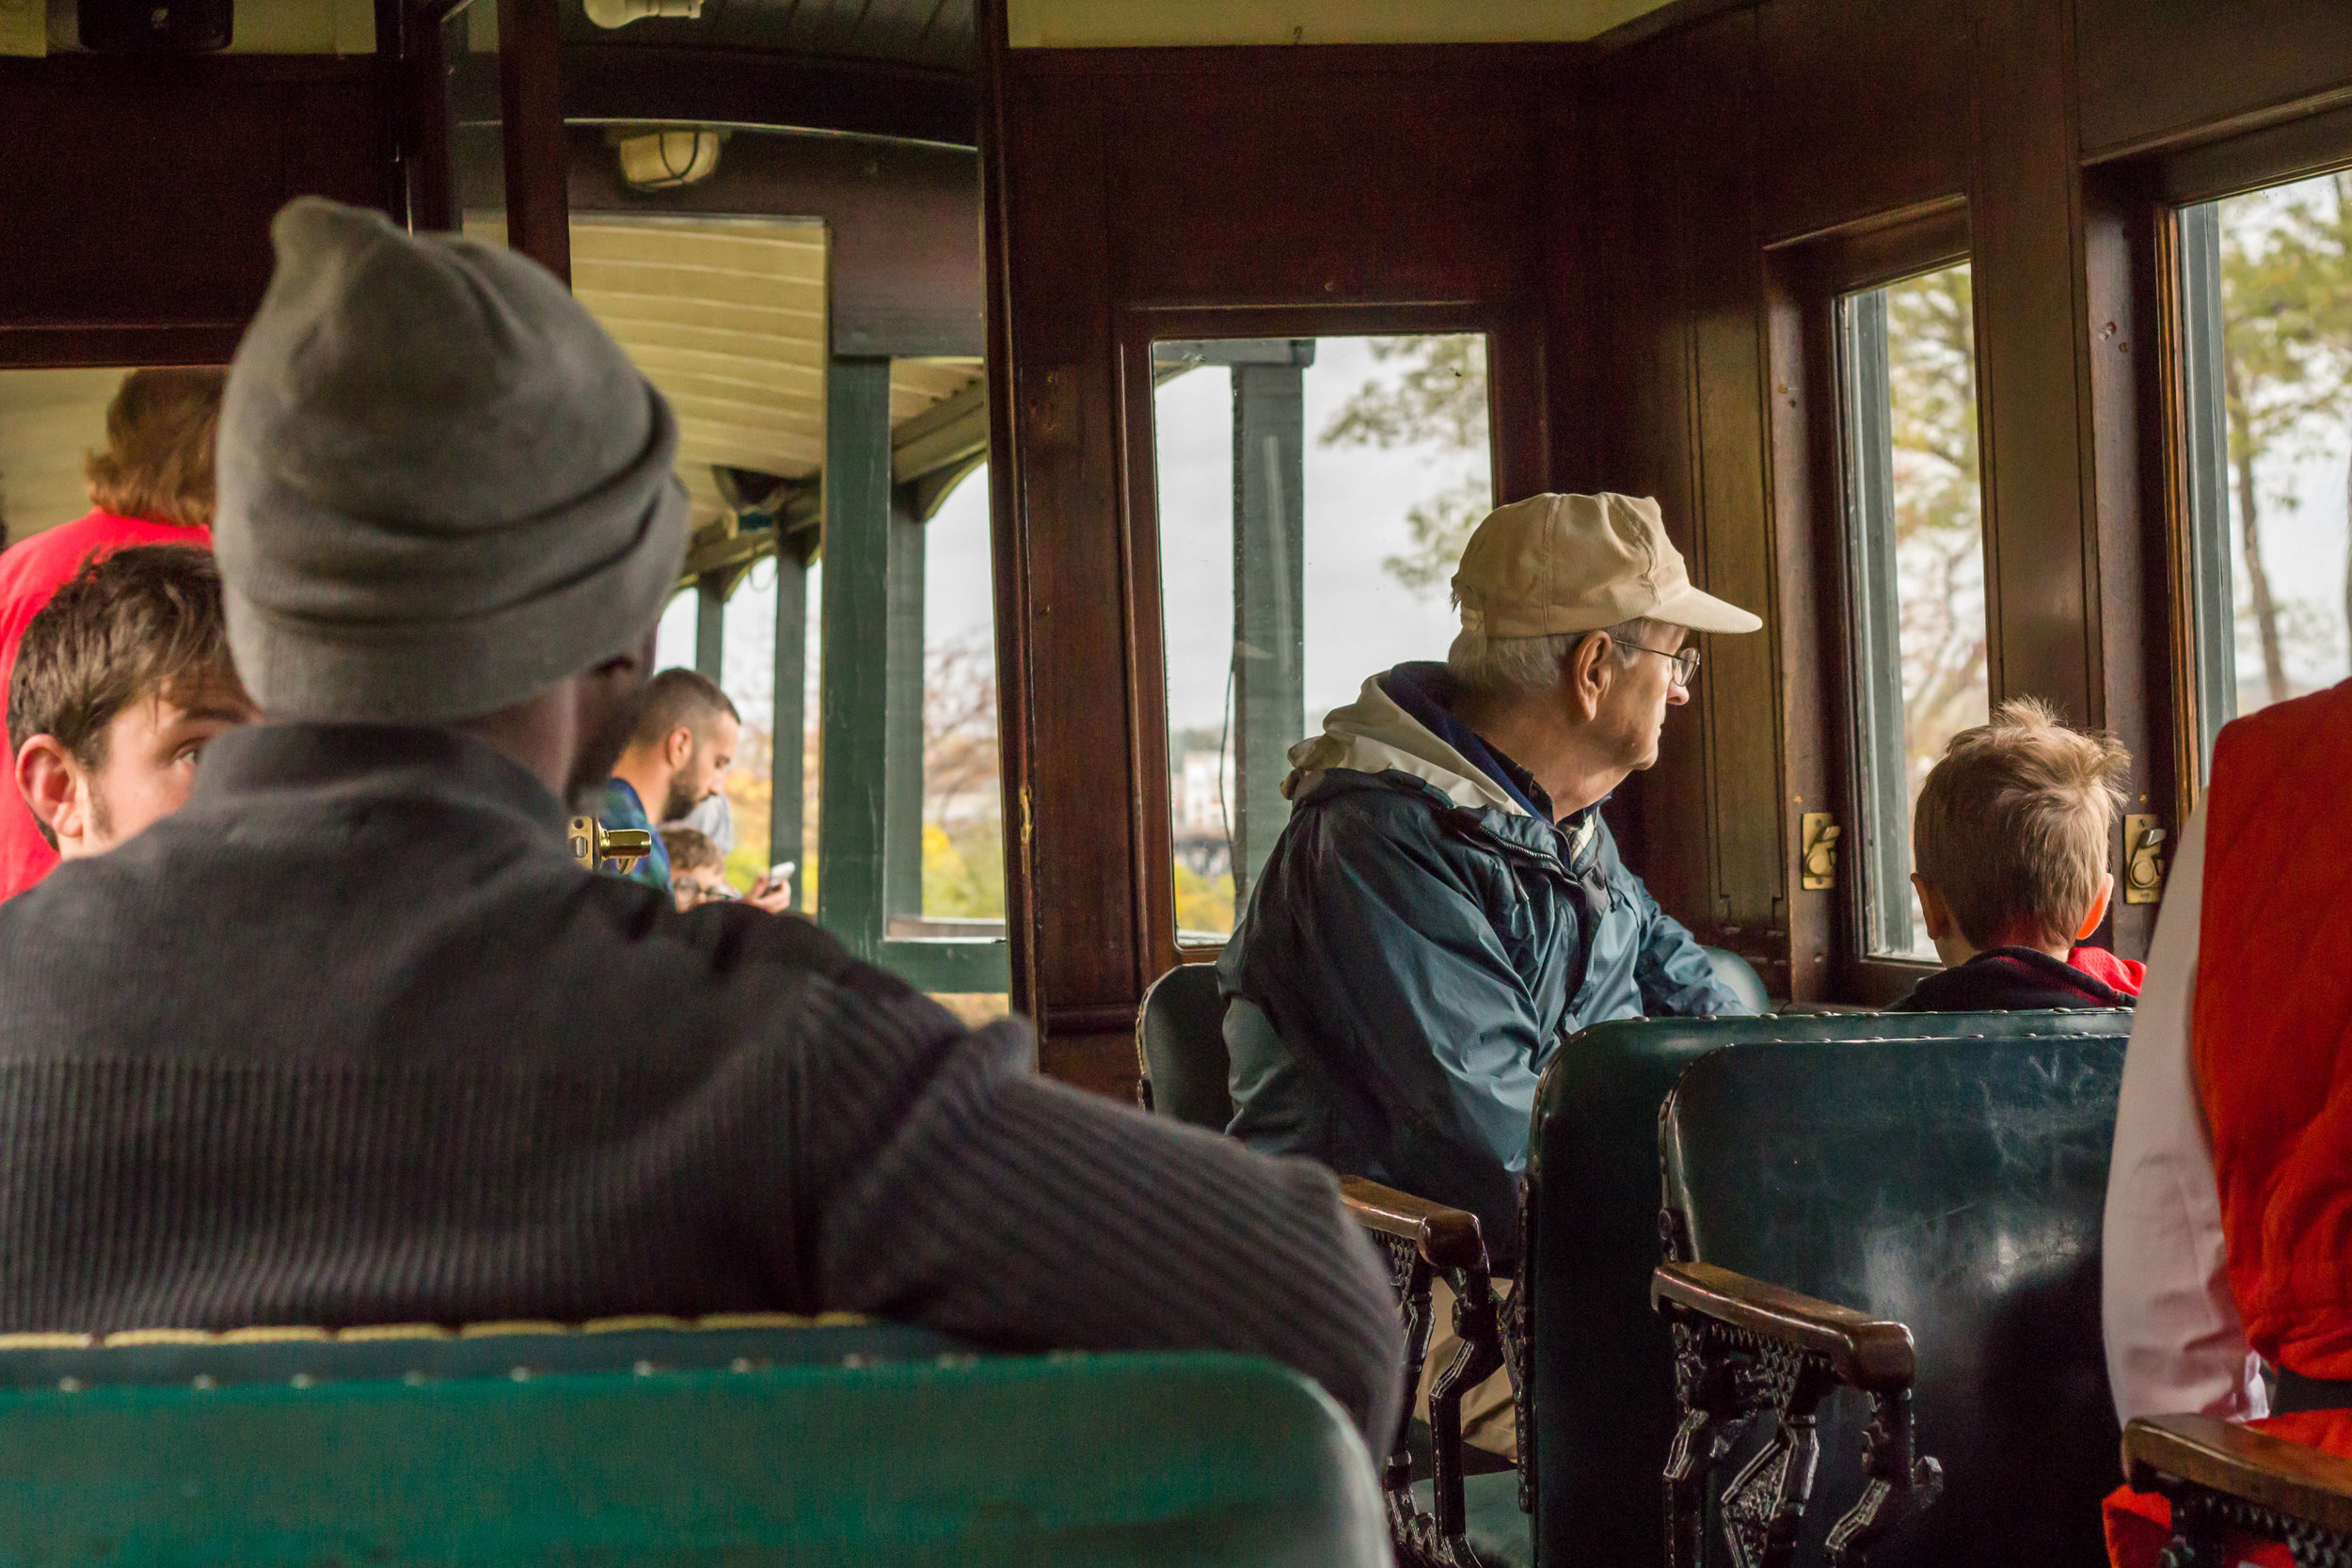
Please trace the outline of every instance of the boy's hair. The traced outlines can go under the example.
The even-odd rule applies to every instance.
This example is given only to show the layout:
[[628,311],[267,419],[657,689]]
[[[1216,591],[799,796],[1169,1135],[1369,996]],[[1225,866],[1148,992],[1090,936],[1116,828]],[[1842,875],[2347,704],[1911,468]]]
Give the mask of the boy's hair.
[[215,511],[215,448],[227,372],[218,369],[146,369],[127,375],[107,409],[107,450],[86,454],[87,489],[92,505],[116,515],[188,526],[209,526]]
[[709,868],[723,869],[724,860],[714,842],[701,832],[690,827],[675,826],[659,829],[674,872]]
[[2131,755],[2114,735],[2068,729],[2048,704],[2032,697],[2006,701],[1988,723],[1956,734],[1922,785],[1914,819],[1914,867],[1943,895],[1968,943],[1982,949],[2004,936],[2031,931],[2046,943],[2072,942],[2108,870],[2108,833],[2124,797]]
[[103,767],[109,724],[119,713],[144,697],[185,695],[214,681],[237,680],[226,640],[221,581],[212,552],[184,545],[129,546],[86,563],[27,624],[9,679],[6,718],[11,755],[35,735],[50,734],[88,769]]
[[709,726],[721,713],[740,721],[734,704],[716,683],[695,671],[678,666],[661,671],[652,678],[642,697],[630,744],[653,747],[683,724],[700,740],[707,739]]

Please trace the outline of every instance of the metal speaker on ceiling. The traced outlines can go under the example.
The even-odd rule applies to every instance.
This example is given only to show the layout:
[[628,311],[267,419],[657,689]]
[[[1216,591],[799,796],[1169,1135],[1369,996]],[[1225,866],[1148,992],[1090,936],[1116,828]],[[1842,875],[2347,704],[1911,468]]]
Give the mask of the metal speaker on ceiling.
[[612,133],[612,139],[624,181],[632,189],[647,191],[677,188],[697,183],[714,174],[727,133],[720,128],[687,127],[652,129]]

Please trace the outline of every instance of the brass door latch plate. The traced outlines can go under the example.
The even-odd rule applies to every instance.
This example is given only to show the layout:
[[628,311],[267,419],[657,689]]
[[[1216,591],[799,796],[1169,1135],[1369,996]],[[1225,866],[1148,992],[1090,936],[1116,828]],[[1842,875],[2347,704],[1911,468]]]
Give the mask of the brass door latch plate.
[[1829,813],[1808,813],[1803,815],[1801,824],[1802,853],[1801,865],[1801,887],[1809,891],[1826,890],[1836,886],[1836,848],[1842,831]]
[[652,850],[652,833],[643,830],[606,830],[595,817],[582,816],[570,819],[567,838],[573,858],[585,869],[594,871],[606,860],[617,861],[624,872]]
[[2164,873],[2160,851],[2168,836],[2156,816],[2134,815],[2124,817],[2123,838],[2124,847],[2123,902],[2132,905],[2155,904],[2161,897]]

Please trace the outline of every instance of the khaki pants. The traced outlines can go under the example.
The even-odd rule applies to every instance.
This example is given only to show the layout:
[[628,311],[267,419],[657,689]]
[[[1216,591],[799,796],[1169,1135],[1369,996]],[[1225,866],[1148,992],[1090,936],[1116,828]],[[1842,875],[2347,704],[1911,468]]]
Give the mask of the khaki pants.
[[[1507,1370],[1500,1369],[1489,1377],[1464,1393],[1461,1402],[1462,1435],[1468,1444],[1516,1463],[1518,1455],[1516,1412]],[[1431,1296],[1433,1326],[1420,1386],[1413,1397],[1413,1411],[1426,1419],[1430,1391],[1436,1379],[1450,1364],[1463,1343],[1453,1331],[1454,1292],[1441,1277],[1433,1279]],[[1506,1300],[1513,1284],[1506,1279],[1493,1282],[1498,1305]]]

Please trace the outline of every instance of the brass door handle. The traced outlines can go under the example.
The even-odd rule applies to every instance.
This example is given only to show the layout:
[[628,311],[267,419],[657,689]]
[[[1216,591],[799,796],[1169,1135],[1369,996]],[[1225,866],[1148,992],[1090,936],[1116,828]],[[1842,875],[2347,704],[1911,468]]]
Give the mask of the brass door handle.
[[2159,854],[2168,835],[2154,816],[2127,816],[2124,821],[2125,863],[2123,880],[2123,897],[2125,904],[2141,905],[2160,901],[2164,875]]
[[593,816],[574,816],[570,821],[567,837],[572,856],[583,868],[594,872],[605,860],[618,862],[624,871],[651,852],[652,832],[643,830],[607,830]]
[[1824,890],[1836,886],[1836,848],[1842,831],[1830,814],[1810,812],[1802,817],[1801,886],[1806,890]]

